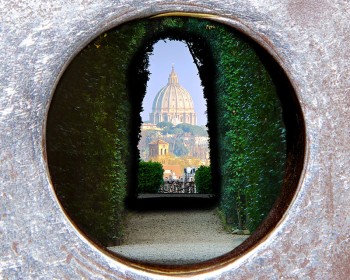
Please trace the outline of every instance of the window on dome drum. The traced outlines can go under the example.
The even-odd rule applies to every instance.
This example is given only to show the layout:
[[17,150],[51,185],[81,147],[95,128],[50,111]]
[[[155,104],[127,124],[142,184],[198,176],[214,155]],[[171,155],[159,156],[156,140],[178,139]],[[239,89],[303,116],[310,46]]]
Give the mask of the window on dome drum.
[[293,198],[302,168],[304,155],[304,124],[302,114],[292,86],[279,64],[258,44],[232,28],[211,20],[187,17],[159,17],[133,21],[101,34],[89,44],[71,61],[59,81],[47,117],[46,146],[50,176],[58,199],[63,209],[77,229],[84,233],[88,239],[126,261],[155,265],[190,265],[205,262],[218,257],[223,261],[236,258],[263,238],[277,225]]

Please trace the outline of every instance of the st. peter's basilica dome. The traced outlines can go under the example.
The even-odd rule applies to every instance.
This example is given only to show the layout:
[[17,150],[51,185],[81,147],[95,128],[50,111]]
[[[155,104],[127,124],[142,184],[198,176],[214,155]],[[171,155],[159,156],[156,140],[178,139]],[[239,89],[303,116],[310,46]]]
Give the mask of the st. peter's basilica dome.
[[171,122],[175,125],[179,123],[186,123],[191,124],[195,126],[197,121],[192,98],[189,92],[185,89],[179,84],[177,75],[174,70],[172,66],[172,70],[169,76],[168,84],[159,91],[154,99],[152,109],[152,113],[150,113],[150,122],[156,124],[163,121],[167,122]]

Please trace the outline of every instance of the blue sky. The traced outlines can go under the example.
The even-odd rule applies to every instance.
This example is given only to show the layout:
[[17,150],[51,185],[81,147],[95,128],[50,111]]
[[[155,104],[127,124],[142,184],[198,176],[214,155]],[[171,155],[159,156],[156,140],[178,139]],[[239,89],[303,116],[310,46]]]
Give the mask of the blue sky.
[[150,78],[147,85],[147,89],[143,104],[144,111],[141,113],[142,121],[149,121],[149,114],[152,109],[152,102],[159,90],[167,84],[168,78],[171,71],[172,63],[174,67],[179,79],[179,83],[190,93],[193,99],[195,110],[197,114],[197,125],[205,125],[207,122],[207,118],[205,114],[206,108],[206,104],[203,95],[203,91],[197,69],[194,63],[191,55],[185,43],[177,41],[165,40],[167,41],[158,41],[154,46],[153,55],[150,56]]

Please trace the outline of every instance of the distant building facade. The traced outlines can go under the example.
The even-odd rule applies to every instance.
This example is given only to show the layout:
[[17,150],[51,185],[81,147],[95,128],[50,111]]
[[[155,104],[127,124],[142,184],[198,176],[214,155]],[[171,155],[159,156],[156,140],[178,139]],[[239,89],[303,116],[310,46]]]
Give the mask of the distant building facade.
[[161,131],[162,129],[156,126],[158,125],[151,123],[142,123],[141,128],[141,130],[145,130],[143,131],[150,130],[156,130]]
[[164,156],[169,155],[169,143],[166,142],[162,140],[157,140],[150,143],[149,144],[149,158],[157,157],[160,156]]
[[167,181],[172,180],[176,180],[180,179],[183,175],[183,170],[181,166],[179,165],[177,165],[163,164],[164,173],[163,175],[163,179]]
[[197,123],[197,117],[195,112],[192,98],[189,92],[179,84],[178,77],[174,70],[172,66],[172,70],[169,76],[168,84],[159,91],[156,96],[153,102],[152,109],[152,113],[150,113],[150,123],[157,124],[161,122],[170,122],[176,125],[180,123],[186,123],[194,125],[198,124]]

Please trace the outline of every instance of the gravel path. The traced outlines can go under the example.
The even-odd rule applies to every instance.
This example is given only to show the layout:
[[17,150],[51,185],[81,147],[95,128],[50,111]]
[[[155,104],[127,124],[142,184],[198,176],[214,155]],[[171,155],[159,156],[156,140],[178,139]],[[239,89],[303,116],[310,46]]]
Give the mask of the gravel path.
[[132,259],[147,262],[175,265],[188,264],[196,263],[214,258],[230,251],[244,241],[249,236],[235,235],[227,233],[223,228],[219,219],[214,210],[197,210],[193,211],[166,211],[158,212],[132,212],[128,214],[126,233],[126,239],[124,245],[107,248],[119,254]]

